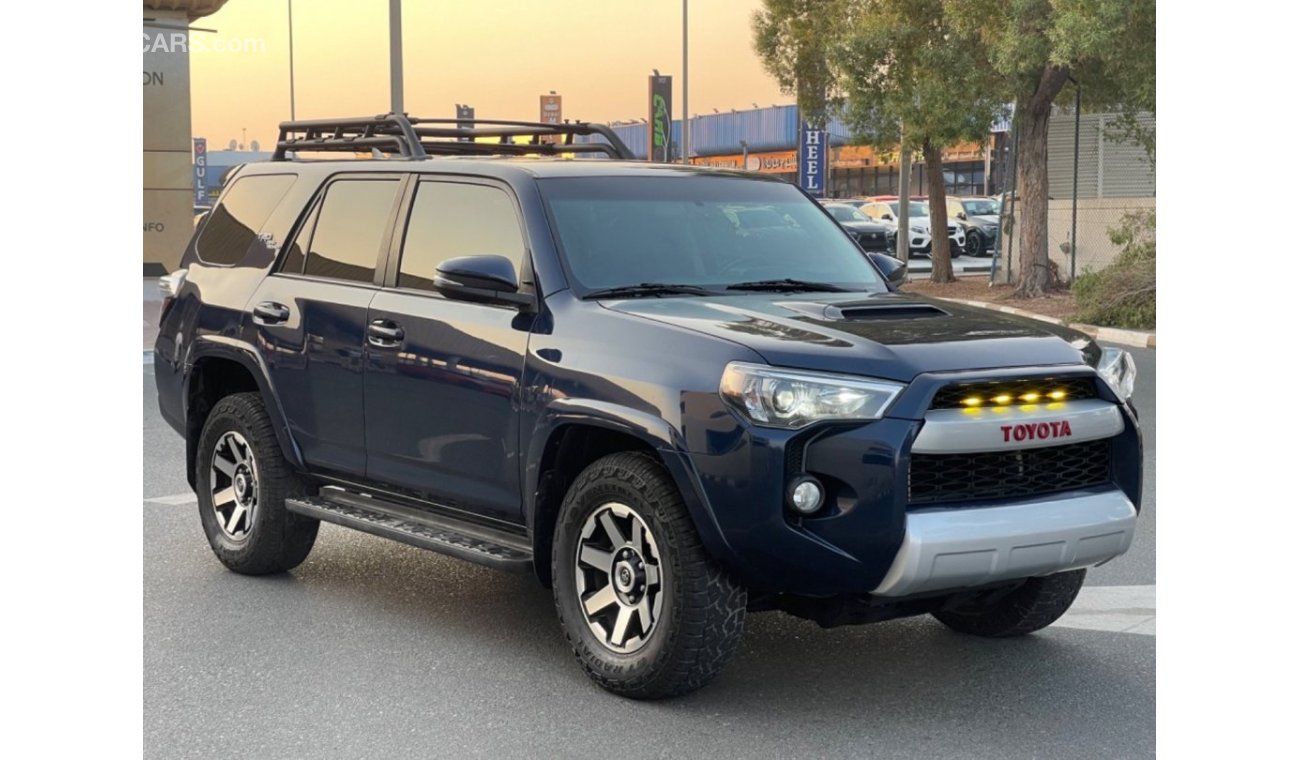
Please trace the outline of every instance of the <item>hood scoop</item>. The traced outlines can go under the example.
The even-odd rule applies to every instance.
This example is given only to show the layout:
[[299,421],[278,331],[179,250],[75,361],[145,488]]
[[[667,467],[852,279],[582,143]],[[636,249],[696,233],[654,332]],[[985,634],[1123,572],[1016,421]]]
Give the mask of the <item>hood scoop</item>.
[[936,306],[926,303],[854,303],[832,304],[801,302],[787,302],[780,305],[786,308],[819,320],[838,322],[854,322],[908,320],[950,317],[950,313]]

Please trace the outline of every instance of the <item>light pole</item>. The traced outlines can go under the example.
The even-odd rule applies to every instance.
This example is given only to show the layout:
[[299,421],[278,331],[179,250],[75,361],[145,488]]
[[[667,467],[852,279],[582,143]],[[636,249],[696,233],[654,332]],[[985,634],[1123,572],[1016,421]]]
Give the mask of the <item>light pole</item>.
[[291,121],[296,120],[295,88],[294,75],[293,21],[292,6],[292,0],[288,0],[288,37],[289,59],[289,80]]
[[404,113],[403,92],[402,47],[401,22],[401,0],[389,0],[390,24],[390,67],[391,89],[391,109],[393,113],[398,114]]
[[1076,79],[1072,76],[1066,77],[1074,84],[1076,92],[1073,170],[1072,208],[1071,219],[1070,250],[1070,282],[1073,283],[1076,277],[1077,243],[1077,217],[1078,183],[1079,151],[1081,104],[1081,87]]
[[690,164],[690,125],[688,103],[688,0],[683,0],[682,7],[682,54],[683,60],[682,75],[682,164]]

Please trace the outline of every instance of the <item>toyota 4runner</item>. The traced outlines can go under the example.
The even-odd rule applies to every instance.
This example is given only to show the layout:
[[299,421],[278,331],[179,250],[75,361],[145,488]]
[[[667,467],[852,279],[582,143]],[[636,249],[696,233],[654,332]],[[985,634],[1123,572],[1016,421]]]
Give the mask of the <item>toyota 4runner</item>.
[[274,159],[237,170],[168,278],[155,360],[161,413],[185,439],[187,472],[210,548],[230,570],[251,575],[285,572],[305,561],[322,520],[505,570],[533,573],[552,590],[561,627],[586,674],[608,690],[639,699],[681,694],[708,683],[735,652],[747,611],[780,609],[827,626],[929,614],[959,632],[1002,638],[1049,626],[1071,606],[1088,569],[1126,552],[1133,537],[1141,487],[1141,441],[1131,398],[1133,359],[1064,327],[896,292],[897,262],[862,250],[821,207],[792,184],[748,173],[636,162],[612,131],[595,125],[414,119],[389,116],[282,124]]

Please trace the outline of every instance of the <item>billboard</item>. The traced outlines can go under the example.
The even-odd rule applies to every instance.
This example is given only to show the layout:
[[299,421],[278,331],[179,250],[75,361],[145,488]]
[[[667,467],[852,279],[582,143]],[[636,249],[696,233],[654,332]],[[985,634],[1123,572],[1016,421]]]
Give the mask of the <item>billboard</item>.
[[208,196],[205,181],[207,165],[206,152],[206,138],[198,137],[193,139],[194,162],[193,167],[193,182],[194,206],[204,206],[208,204]]
[[825,185],[827,158],[827,132],[823,129],[815,129],[805,121],[801,123],[798,153],[798,168],[799,184],[802,189],[814,197],[823,197],[825,193]]
[[647,160],[671,162],[672,110],[672,76],[652,74],[649,78],[649,121],[648,126],[649,134]]

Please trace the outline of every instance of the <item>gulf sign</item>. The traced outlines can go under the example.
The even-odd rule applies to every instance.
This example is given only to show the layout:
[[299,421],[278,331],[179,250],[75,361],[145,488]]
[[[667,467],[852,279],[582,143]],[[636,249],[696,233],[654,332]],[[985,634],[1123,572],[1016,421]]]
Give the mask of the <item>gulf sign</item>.
[[207,165],[206,160],[206,138],[193,138],[194,161],[193,168],[193,180],[194,206],[208,205],[208,196],[205,181]]

